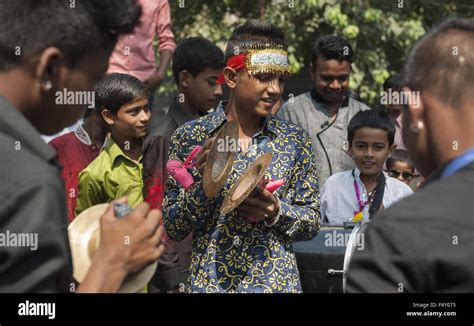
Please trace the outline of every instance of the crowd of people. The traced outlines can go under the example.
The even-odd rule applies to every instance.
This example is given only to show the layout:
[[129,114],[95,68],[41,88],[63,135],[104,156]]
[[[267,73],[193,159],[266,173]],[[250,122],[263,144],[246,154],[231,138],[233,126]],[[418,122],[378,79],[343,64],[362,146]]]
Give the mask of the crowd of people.
[[[383,92],[420,95],[418,102],[408,95],[406,104],[388,102],[372,108],[362,102],[349,87],[353,61],[357,58],[349,41],[338,35],[318,35],[312,47],[309,91],[286,101],[282,98],[285,82],[290,76],[287,41],[281,28],[254,19],[235,28],[224,51],[203,37],[189,37],[175,44],[167,1],[100,0],[77,3],[73,10],[63,1],[29,1],[0,3],[0,20],[10,26],[9,33],[0,32],[0,149],[4,174],[0,188],[0,231],[39,235],[38,249],[0,246],[0,292],[66,292],[74,285],[67,225],[90,207],[104,203],[128,203],[133,210],[124,218],[116,219],[111,204],[101,219],[101,240],[88,273],[75,292],[116,292],[126,277],[157,261],[158,266],[145,291],[153,293],[186,292],[210,292],[285,293],[303,292],[292,243],[317,237],[321,225],[342,225],[346,222],[369,223],[364,250],[355,254],[348,276],[348,292],[474,292],[474,264],[469,255],[474,246],[474,201],[474,111],[471,103],[474,72],[473,19],[450,19],[434,27],[413,46],[402,71],[387,78]],[[216,133],[230,120],[237,124],[239,143],[229,175],[215,197],[207,197],[203,187],[203,174]],[[261,182],[237,208],[224,215],[219,210],[233,184],[265,153],[273,154],[263,177],[267,181],[281,180],[281,186],[271,191]],[[166,114],[155,110],[152,102],[161,100],[155,94],[170,65],[178,91]],[[94,109],[86,109],[81,104],[56,104],[55,91],[94,91]],[[44,143],[40,135],[52,135],[80,120],[73,130]],[[185,178],[169,172],[168,162],[177,162]],[[153,38],[158,35],[159,63],[156,67]],[[14,54],[15,45],[24,49],[21,57]],[[44,28],[38,29],[34,23],[41,21]],[[133,240],[124,244],[125,235]],[[224,87],[229,92],[222,100]],[[15,18],[22,11],[22,21]]]

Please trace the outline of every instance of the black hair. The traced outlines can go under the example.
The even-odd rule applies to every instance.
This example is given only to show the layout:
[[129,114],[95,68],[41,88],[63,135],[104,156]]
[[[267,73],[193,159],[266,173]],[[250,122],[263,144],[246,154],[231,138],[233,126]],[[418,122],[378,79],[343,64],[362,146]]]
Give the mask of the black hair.
[[354,53],[351,45],[346,39],[340,36],[333,35],[319,37],[316,41],[311,52],[311,61],[313,65],[315,65],[318,57],[320,56],[328,60],[334,59],[333,60],[353,62],[353,57]]
[[222,50],[213,43],[206,39],[201,37],[190,37],[181,41],[177,47],[173,55],[172,68],[175,81],[178,85],[179,79],[179,74],[186,69],[193,77],[195,77],[207,68],[222,69],[225,67],[224,56]]
[[459,19],[446,20],[434,27],[417,42],[410,52],[405,62],[403,73],[403,85],[408,87],[415,91],[429,90],[439,101],[447,106],[458,107],[466,94],[471,94],[474,81],[474,30],[474,19]]
[[102,110],[107,109],[114,114],[116,114],[122,106],[139,98],[148,98],[149,94],[147,89],[143,83],[138,79],[130,75],[118,73],[113,73],[104,76],[95,86],[95,106],[99,115]]
[[392,75],[385,80],[383,84],[383,90],[385,91],[389,91],[387,90],[392,89],[392,91],[401,91],[402,89],[402,82],[401,75],[397,74],[393,74],[395,75]]
[[389,144],[390,147],[394,142],[395,132],[395,128],[394,124],[388,114],[384,110],[378,109],[372,109],[370,110],[360,111],[356,113],[350,121],[347,128],[348,132],[348,141],[350,145],[351,145],[356,130],[365,127],[386,130]]
[[411,167],[412,172],[414,172],[415,168],[415,167],[409,156],[408,152],[405,150],[400,149],[396,149],[392,154],[391,156],[387,158],[386,165],[388,170],[396,161],[404,162],[410,165]]
[[0,5],[0,22],[4,26],[0,31],[0,71],[5,71],[20,65],[32,57],[40,53],[47,47],[57,47],[63,54],[67,65],[73,66],[86,54],[108,47],[112,48],[120,34],[131,32],[137,23],[141,13],[141,7],[133,0],[89,0],[85,1],[43,0],[1,0]]
[[225,60],[234,55],[245,53],[250,46],[266,44],[270,46],[280,47],[286,51],[288,47],[287,41],[283,32],[281,29],[268,23],[257,20],[251,20],[242,25],[237,27],[233,32],[227,44],[225,52]]

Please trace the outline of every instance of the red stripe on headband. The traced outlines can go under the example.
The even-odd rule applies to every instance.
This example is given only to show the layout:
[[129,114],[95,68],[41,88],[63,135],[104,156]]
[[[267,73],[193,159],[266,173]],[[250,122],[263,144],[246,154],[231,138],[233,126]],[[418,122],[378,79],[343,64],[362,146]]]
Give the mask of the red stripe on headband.
[[[240,55],[236,55],[229,57],[226,63],[226,67],[228,67],[232,68],[238,72],[238,71],[242,70],[245,66],[245,60],[246,54],[238,54]],[[224,84],[225,80],[224,73],[222,72],[216,81],[217,84]]]

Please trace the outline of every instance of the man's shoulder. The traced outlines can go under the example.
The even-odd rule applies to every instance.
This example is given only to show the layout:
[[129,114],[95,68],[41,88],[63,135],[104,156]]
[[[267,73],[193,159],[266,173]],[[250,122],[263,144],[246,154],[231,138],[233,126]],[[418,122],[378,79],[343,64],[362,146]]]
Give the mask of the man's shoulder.
[[349,110],[353,111],[354,114],[360,111],[370,110],[371,109],[369,106],[362,102],[352,98],[350,98],[348,104],[348,106]]
[[55,138],[48,143],[50,145],[54,147],[55,148],[59,148],[63,146],[67,146],[68,143],[72,141],[78,140],[74,132],[75,131],[71,131]]
[[403,182],[395,178],[388,176],[386,179],[386,183],[387,185],[393,193],[399,193],[403,197],[407,195],[413,194],[413,192],[412,188]]
[[154,143],[158,140],[163,139],[170,141],[172,136],[174,132],[177,128],[172,118],[168,112],[162,117],[154,130],[148,135],[146,137],[144,141],[144,148]]
[[286,110],[290,112],[292,112],[296,110],[300,110],[302,106],[313,105],[314,105],[310,92],[308,92],[292,97],[291,97],[282,105],[281,110]]
[[434,225],[443,225],[447,228],[456,225],[462,224],[472,217],[470,213],[474,211],[474,202],[471,200],[466,200],[466,194],[472,193],[474,188],[474,166],[469,170],[462,171],[446,179],[437,180],[422,187],[411,196],[405,198],[381,213],[379,218],[376,219],[377,224],[384,227],[406,228],[411,226],[428,228]]
[[272,115],[273,122],[278,130],[280,135],[284,135],[295,134],[298,136],[297,139],[299,138],[300,139],[304,142],[311,139],[307,131],[298,125],[290,121],[284,119],[278,116],[276,116]]
[[59,187],[62,186],[59,167],[46,161],[23,146],[18,142],[5,135],[0,133],[0,155],[2,158],[0,161],[0,169],[4,172],[0,186],[0,196],[5,197],[28,185],[40,185],[45,183],[54,184]]
[[337,172],[333,174],[328,178],[323,186],[324,187],[326,188],[331,187],[338,187],[338,186],[343,184],[347,184],[348,180],[350,180],[352,174],[352,170],[349,170],[345,171]]
[[81,174],[87,174],[91,178],[97,180],[103,179],[106,171],[112,168],[112,164],[111,159],[109,154],[106,150],[102,150],[99,154],[87,167],[82,170]]

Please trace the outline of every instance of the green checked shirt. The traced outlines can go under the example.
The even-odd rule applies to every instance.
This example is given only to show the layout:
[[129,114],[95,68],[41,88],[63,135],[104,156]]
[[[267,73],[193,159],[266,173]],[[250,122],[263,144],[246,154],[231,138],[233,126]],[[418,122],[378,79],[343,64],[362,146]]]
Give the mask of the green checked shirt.
[[142,170],[142,155],[137,163],[125,155],[112,138],[109,138],[106,145],[97,158],[93,161],[80,173],[79,178],[77,206],[75,212],[76,216],[87,208],[100,203],[106,203],[121,197],[127,196],[129,205],[133,208],[144,201],[143,191]]

